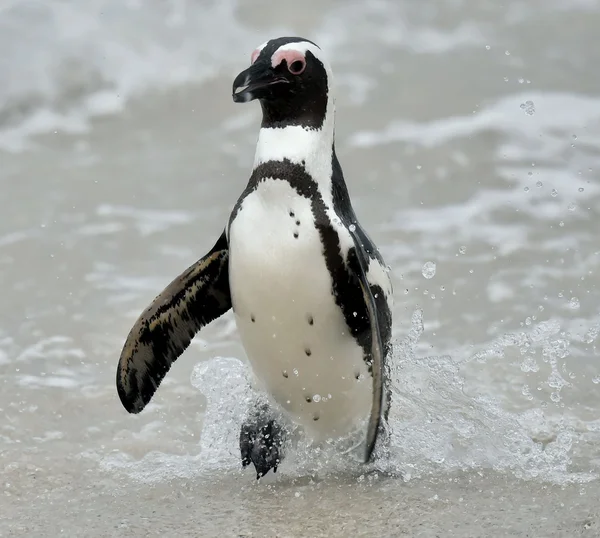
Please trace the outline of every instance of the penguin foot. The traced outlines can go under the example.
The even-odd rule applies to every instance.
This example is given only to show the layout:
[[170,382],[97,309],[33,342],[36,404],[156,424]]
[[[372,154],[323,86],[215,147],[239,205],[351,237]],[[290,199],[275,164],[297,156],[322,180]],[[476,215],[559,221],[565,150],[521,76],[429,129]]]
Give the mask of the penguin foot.
[[256,470],[258,479],[267,474],[270,469],[275,473],[283,458],[283,447],[285,440],[285,431],[269,412],[268,408],[263,407],[255,414],[246,419],[241,428],[240,437],[240,449],[243,468],[253,463]]

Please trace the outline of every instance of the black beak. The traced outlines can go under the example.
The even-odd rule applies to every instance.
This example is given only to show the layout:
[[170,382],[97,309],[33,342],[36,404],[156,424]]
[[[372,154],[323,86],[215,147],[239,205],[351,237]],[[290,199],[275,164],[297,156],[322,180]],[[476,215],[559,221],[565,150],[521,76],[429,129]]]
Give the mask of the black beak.
[[272,68],[267,64],[261,61],[257,61],[247,69],[239,74],[235,79],[233,85],[232,97],[234,102],[248,102],[258,98],[268,97],[272,86],[279,83],[287,83],[288,81],[284,78],[275,74]]

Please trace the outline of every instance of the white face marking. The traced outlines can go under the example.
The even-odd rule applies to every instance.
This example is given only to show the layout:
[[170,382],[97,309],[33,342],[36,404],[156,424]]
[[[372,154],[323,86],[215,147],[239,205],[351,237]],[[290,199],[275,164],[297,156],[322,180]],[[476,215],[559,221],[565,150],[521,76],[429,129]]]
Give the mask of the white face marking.
[[268,43],[268,41],[262,44],[254,50],[251,56],[251,64],[253,64],[257,59],[261,52],[265,47]]
[[326,205],[332,204],[331,195],[332,155],[334,132],[335,103],[334,99],[333,78],[330,65],[325,58],[321,49],[308,42],[297,42],[283,45],[276,50],[272,57],[272,62],[277,61],[281,62],[284,58],[298,55],[304,58],[309,50],[323,65],[327,74],[328,98],[325,120],[321,129],[310,129],[299,126],[290,126],[282,128],[262,128],[259,133],[255,157],[254,168],[265,162],[272,160],[280,160],[287,159],[296,164],[304,164],[306,170],[317,182]]

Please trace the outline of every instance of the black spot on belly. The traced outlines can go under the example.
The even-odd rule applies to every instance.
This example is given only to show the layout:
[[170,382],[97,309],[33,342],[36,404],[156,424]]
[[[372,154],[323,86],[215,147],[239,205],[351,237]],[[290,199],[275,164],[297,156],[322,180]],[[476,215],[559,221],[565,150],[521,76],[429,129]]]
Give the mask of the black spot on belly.
[[291,209],[289,212],[290,217],[292,217],[292,219],[295,215],[295,214]]
[[313,421],[318,421],[320,417],[318,413],[315,413],[313,416]]
[[312,351],[308,348],[305,349],[305,353],[307,356],[311,356],[312,355]]
[[307,403],[312,403],[312,397],[310,396],[306,396],[305,399]]
[[354,375],[356,380],[360,380],[361,374],[360,376],[360,372],[355,372],[355,374]]
[[251,320],[254,324],[255,321],[255,317],[254,314],[251,314]]
[[296,225],[299,226],[300,224],[300,220],[296,220]]
[[294,232],[293,236],[297,239],[299,236],[298,232]]
[[307,318],[308,324],[312,326],[313,324],[314,326],[314,320],[312,316],[313,315],[308,314]]
[[282,373],[282,374],[284,378],[288,378],[288,374],[287,370],[283,370]]

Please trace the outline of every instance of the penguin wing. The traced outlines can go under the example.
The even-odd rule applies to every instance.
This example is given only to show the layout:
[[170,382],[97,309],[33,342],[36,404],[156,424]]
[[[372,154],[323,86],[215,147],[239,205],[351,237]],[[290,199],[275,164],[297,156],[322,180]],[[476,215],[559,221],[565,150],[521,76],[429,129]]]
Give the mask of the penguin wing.
[[200,329],[229,310],[232,306],[229,285],[228,264],[229,254],[226,236],[224,232],[209,253],[192,265],[170,283],[141,314],[128,335],[120,357],[116,374],[117,391],[124,408],[131,413],[139,413],[151,399],[172,364],[183,352]]
[[369,260],[365,247],[356,233],[351,231],[355,247],[349,251],[349,261],[358,279],[366,306],[369,319],[370,339],[371,344],[370,355],[372,371],[372,380],[373,384],[371,412],[368,425],[365,453],[365,462],[369,461],[373,452],[379,431],[379,427],[385,403],[384,383],[385,349],[380,326],[375,298],[373,297],[367,277]]

